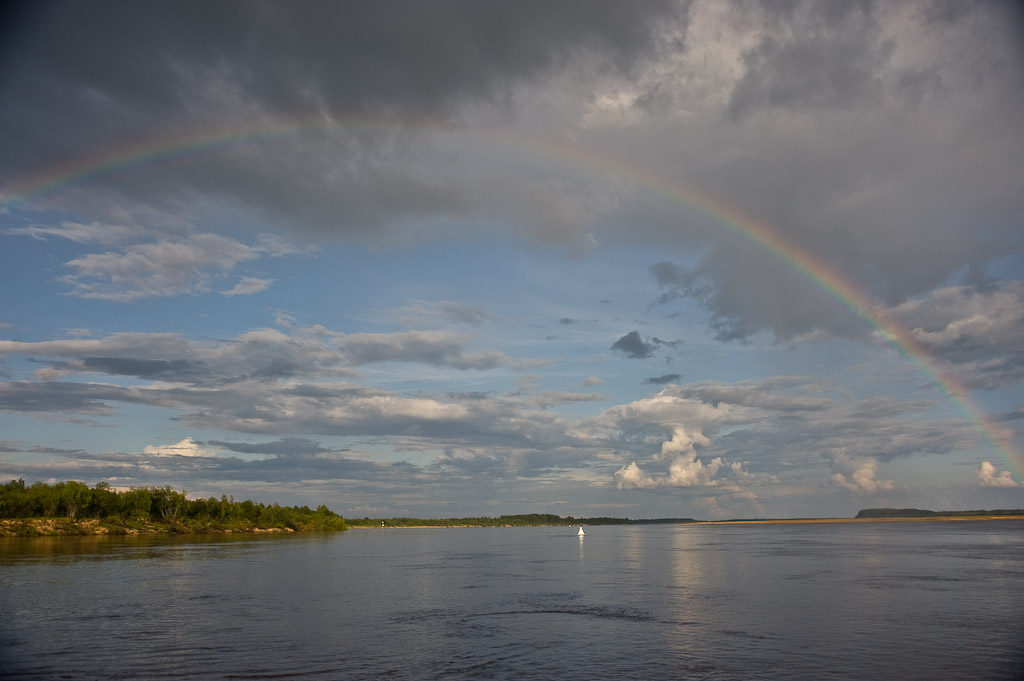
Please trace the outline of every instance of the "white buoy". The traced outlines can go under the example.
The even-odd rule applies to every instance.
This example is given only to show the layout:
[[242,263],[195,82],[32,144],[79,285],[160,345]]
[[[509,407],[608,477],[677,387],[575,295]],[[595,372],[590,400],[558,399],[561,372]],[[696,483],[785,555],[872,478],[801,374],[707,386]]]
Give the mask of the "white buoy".
[[585,533],[582,527],[583,526],[580,526],[578,531],[577,536],[581,537],[585,536]]

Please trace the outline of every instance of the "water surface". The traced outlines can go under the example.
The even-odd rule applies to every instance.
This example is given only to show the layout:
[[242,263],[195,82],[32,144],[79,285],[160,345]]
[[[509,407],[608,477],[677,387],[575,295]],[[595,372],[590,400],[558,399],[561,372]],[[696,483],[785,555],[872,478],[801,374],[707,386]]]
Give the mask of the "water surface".
[[581,541],[573,528],[395,529],[284,536],[19,538],[0,540],[0,678],[23,679],[606,679],[1024,679],[1024,520],[993,521],[870,524],[592,527]]

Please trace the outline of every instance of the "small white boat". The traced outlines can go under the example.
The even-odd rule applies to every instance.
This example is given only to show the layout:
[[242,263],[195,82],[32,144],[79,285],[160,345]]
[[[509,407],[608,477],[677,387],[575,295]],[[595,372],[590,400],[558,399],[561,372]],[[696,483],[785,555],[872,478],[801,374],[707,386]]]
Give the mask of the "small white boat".
[[585,533],[582,527],[579,527],[579,529],[577,535],[577,536],[581,537],[585,536]]

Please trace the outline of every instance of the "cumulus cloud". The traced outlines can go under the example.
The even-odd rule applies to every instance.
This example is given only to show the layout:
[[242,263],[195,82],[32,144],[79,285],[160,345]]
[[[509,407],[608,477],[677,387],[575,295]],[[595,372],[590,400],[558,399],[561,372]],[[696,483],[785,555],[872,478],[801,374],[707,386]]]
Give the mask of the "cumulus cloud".
[[893,480],[879,480],[877,477],[879,465],[877,460],[869,457],[851,457],[842,453],[832,455],[831,466],[835,472],[830,480],[833,485],[844,488],[859,494],[873,494],[884,491],[891,491],[895,488]]
[[975,469],[975,473],[979,480],[982,486],[991,487],[1019,487],[1021,484],[1014,480],[1010,471],[997,471],[996,467],[988,461],[983,461],[979,468]]
[[152,456],[174,456],[197,457],[212,457],[216,455],[215,451],[203,447],[202,443],[194,441],[190,436],[178,442],[168,445],[149,445],[144,448],[143,453]]
[[716,477],[721,469],[736,475],[743,474],[741,463],[726,464],[722,457],[716,457],[706,464],[697,458],[696,447],[710,444],[709,440],[699,431],[688,430],[680,427],[675,429],[671,439],[663,442],[660,453],[654,457],[655,461],[670,460],[668,471],[665,475],[651,475],[640,468],[634,461],[615,472],[613,476],[616,486],[620,489],[649,489],[663,487],[689,487],[712,486],[719,483]]

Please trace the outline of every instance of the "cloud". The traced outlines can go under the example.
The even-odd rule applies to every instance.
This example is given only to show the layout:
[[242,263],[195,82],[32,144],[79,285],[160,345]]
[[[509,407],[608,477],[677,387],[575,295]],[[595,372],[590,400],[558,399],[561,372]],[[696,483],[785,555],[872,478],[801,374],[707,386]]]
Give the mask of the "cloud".
[[792,5],[778,31],[765,34],[757,45],[743,54],[744,75],[736,82],[726,110],[733,119],[746,116],[756,109],[777,108],[804,111],[808,109],[846,109],[874,105],[880,97],[882,85],[876,80],[889,55],[873,17],[860,6],[852,4],[838,10],[827,9],[816,3]]
[[859,494],[874,494],[884,491],[891,491],[895,488],[893,480],[878,480],[877,476],[879,464],[877,460],[869,457],[851,457],[841,453],[835,453],[831,459],[831,466],[835,472],[830,480],[833,485],[844,488]]
[[665,341],[655,337],[650,337],[645,340],[641,338],[638,331],[634,330],[621,337],[612,344],[611,349],[619,352],[630,358],[637,359],[643,359],[652,357],[657,349],[664,346],[675,347],[678,345],[678,341]]
[[[147,298],[202,293],[208,291],[213,278],[225,276],[239,263],[255,259],[259,256],[252,248],[232,239],[213,234],[197,234],[178,241],[161,241],[154,243],[133,245],[118,253],[88,254],[65,263],[75,272],[63,277],[63,281],[72,285],[71,295],[84,298],[128,302]],[[258,280],[250,279],[249,288]]]
[[989,487],[1019,487],[1021,484],[1013,480],[1011,471],[1002,471],[998,472],[994,465],[987,461],[983,461],[978,469],[974,470],[982,486]]
[[58,226],[38,224],[25,227],[13,227],[6,229],[5,233],[13,235],[25,235],[37,239],[44,240],[54,237],[58,237],[81,243],[115,244],[136,239],[145,234],[145,230],[138,227],[108,224],[95,221],[87,225],[65,219]]
[[409,331],[408,332],[382,333],[331,334],[349,364],[356,365],[388,361],[416,362],[469,370],[485,370],[508,364],[509,358],[497,351],[489,350],[476,353],[464,352],[465,337],[446,331]]
[[0,410],[14,413],[66,414],[69,421],[77,420],[76,415],[99,416],[109,416],[115,413],[109,402],[145,404],[147,400],[136,391],[123,387],[92,383],[40,382],[29,382],[7,381],[0,384]]
[[[628,11],[615,1],[547,3],[530,0],[509,5],[448,0],[425,7],[407,7],[397,13],[380,7],[321,3],[254,8],[238,4],[225,11],[194,2],[148,12],[120,7],[121,21],[133,30],[120,32],[91,13],[70,5],[41,10],[18,44],[17,60],[5,60],[0,79],[13,106],[4,111],[5,185],[33,174],[47,176],[68,159],[92,158],[124,146],[124,140],[150,140],[156,131],[216,130],[220,136],[245,138],[193,163],[187,156],[174,164],[141,162],[148,172],[104,174],[102,189],[59,191],[59,203],[106,214],[148,207],[174,215],[192,198],[243,207],[266,223],[370,237],[393,221],[443,219],[477,210],[473,182],[456,191],[431,177],[437,168],[408,162],[408,153],[419,148],[416,128],[420,120],[461,121],[464,108],[509,102],[522,91],[569,73],[581,82],[630,73],[657,52],[660,22],[685,20],[674,1],[656,0]],[[254,121],[292,121],[298,115],[305,130],[268,139],[243,132]]]
[[285,239],[279,235],[270,233],[263,233],[258,235],[257,241],[257,245],[254,250],[268,254],[272,257],[281,257],[287,255],[293,255],[310,256],[320,251],[320,247],[315,245],[300,245]]
[[241,453],[280,456],[311,456],[334,451],[311,439],[296,437],[289,437],[270,442],[262,443],[230,442],[210,440],[209,444],[231,451]]
[[993,282],[981,289],[963,286],[938,289],[925,297],[905,302],[887,311],[900,325],[908,329],[911,336],[938,360],[952,365],[961,383],[970,388],[994,389],[1019,383],[1024,377],[1024,281]]
[[675,373],[671,373],[660,376],[644,378],[643,384],[659,385],[663,385],[676,382],[681,378],[680,374]]
[[202,447],[202,443],[194,441],[190,436],[172,445],[149,445],[144,448],[143,453],[152,456],[174,456],[197,457],[212,457],[216,455],[216,452]]
[[682,428],[676,428],[671,439],[663,442],[660,453],[654,460],[670,460],[668,472],[662,476],[651,475],[641,469],[634,461],[615,472],[613,476],[616,486],[620,489],[650,489],[664,487],[689,487],[712,486],[720,484],[716,477],[721,470],[737,475],[744,473],[740,463],[726,464],[722,457],[717,457],[705,464],[697,458],[696,446],[707,446],[711,442],[699,431],[692,431]]
[[[709,323],[719,341],[745,341],[762,332],[770,331],[777,340],[791,340],[803,336],[835,336],[861,338],[869,338],[871,329],[815,284],[781,262],[755,249],[744,247],[712,250],[695,267],[685,268],[669,262],[661,262],[651,266],[651,273],[662,292],[655,301],[655,305],[670,305],[676,300],[693,299],[712,314]],[[763,295],[767,291],[775,291],[774,295]]]
[[0,341],[0,354],[29,355],[39,359],[53,358],[48,367],[36,371],[37,378],[46,379],[93,373],[208,386],[229,382],[256,380],[320,379],[356,375],[356,367],[383,362],[419,363],[461,370],[484,370],[520,363],[495,350],[465,351],[466,339],[457,334],[441,331],[348,334],[333,332],[319,326],[286,333],[273,329],[252,330],[226,341],[201,343],[170,333],[121,333],[102,338],[74,338],[65,340],[36,342]]
[[251,295],[265,290],[275,281],[271,279],[261,279],[247,276],[241,277],[239,281],[232,289],[221,291],[222,295],[230,297],[238,295]]
[[652,343],[643,341],[638,332],[634,330],[619,338],[610,348],[634,359],[650,358],[657,346]]
[[433,302],[414,300],[408,304],[396,311],[397,316],[408,326],[434,323],[438,321],[475,326],[480,326],[486,321],[496,319],[480,307],[453,301],[441,301]]

